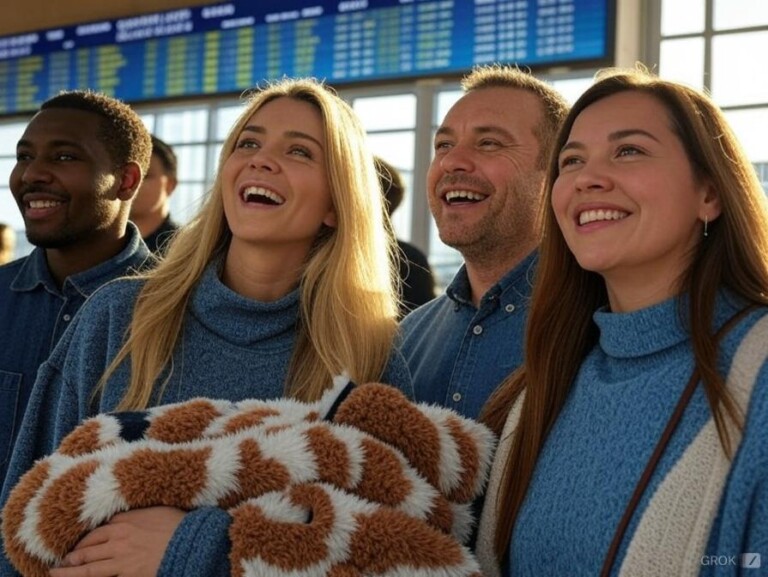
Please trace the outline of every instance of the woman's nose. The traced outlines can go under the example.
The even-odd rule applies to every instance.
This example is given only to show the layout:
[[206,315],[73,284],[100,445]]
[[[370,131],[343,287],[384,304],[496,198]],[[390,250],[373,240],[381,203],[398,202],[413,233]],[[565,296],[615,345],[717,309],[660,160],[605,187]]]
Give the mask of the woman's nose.
[[604,166],[599,162],[594,160],[585,162],[579,170],[575,178],[574,183],[577,191],[594,191],[607,190],[612,187],[612,181]]
[[275,172],[279,169],[279,165],[275,159],[273,154],[262,148],[260,148],[252,153],[248,164],[253,168],[259,170],[265,170],[271,172]]

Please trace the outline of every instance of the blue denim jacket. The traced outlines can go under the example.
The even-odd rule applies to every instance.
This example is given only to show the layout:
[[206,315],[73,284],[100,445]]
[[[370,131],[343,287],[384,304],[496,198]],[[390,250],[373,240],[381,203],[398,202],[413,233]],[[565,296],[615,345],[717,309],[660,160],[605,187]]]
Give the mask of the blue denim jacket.
[[410,368],[416,400],[448,407],[467,417],[477,418],[486,400],[504,378],[523,362],[525,326],[537,257],[533,252],[507,274],[482,297],[479,308],[472,305],[470,288],[465,266],[460,269],[444,294],[410,313],[401,323],[403,341],[401,350]]
[[140,267],[149,255],[136,227],[129,222],[126,247],[111,259],[92,268],[67,278],[59,290],[48,268],[44,249],[37,248],[28,256],[0,267],[0,482],[5,477],[13,443],[17,435],[39,366],[47,359],[57,342],[89,295],[105,283]]

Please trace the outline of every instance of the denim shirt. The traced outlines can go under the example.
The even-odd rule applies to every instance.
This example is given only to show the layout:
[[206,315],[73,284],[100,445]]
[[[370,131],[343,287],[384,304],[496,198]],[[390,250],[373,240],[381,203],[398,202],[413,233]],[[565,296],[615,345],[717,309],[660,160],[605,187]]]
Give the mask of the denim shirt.
[[411,372],[416,401],[438,404],[452,409],[469,418],[477,418],[486,400],[504,378],[523,362],[524,335],[537,253],[532,253],[509,272],[483,296],[478,308],[473,305],[466,268],[462,266],[444,294],[409,314],[401,323],[402,339],[402,351]]
[[66,278],[62,287],[58,288],[49,270],[44,249],[38,247],[28,256],[0,267],[0,482],[5,477],[13,443],[18,433],[39,366],[46,360],[75,315],[90,294],[103,284],[140,267],[149,255],[136,227],[129,223],[126,247],[111,259],[85,271]]

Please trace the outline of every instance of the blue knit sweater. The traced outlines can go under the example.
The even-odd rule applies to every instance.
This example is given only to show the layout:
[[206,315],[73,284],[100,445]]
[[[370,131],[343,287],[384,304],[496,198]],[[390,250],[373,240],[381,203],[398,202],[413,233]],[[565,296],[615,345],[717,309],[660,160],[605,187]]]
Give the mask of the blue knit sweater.
[[[547,576],[598,576],[615,530],[637,482],[694,368],[691,342],[678,313],[676,299],[637,312],[617,314],[601,311],[593,315],[600,332],[599,343],[587,356],[539,458],[529,490],[518,517],[509,552],[510,574],[516,577]],[[768,556],[768,366],[760,359],[740,448],[729,468],[725,465],[725,488],[713,498],[712,520],[702,515],[691,497],[711,491],[712,479],[692,441],[701,437],[706,423],[712,431],[711,412],[702,387],[697,389],[648,486],[628,528],[614,566],[613,575],[712,575],[739,575],[742,554],[761,553],[765,564]],[[719,362],[720,373],[727,376],[736,350],[748,330],[768,312],[760,308],[741,321],[722,341]],[[715,326],[720,326],[741,307],[733,299],[721,298],[716,311]],[[684,550],[700,550],[684,569],[679,566]],[[700,549],[693,546],[694,537],[685,536],[694,524],[701,533]],[[641,524],[672,528],[667,534],[649,533]],[[677,493],[668,491],[673,479],[683,480]],[[765,573],[746,571],[747,576]],[[715,433],[715,447],[720,450]]]
[[[248,398],[270,399],[283,396],[287,369],[296,337],[295,329],[299,311],[298,289],[275,302],[265,303],[248,299],[232,291],[219,280],[214,263],[206,271],[190,300],[182,336],[173,354],[173,366],[168,383],[161,395],[157,395],[151,404],[172,403],[195,397],[209,397],[236,401]],[[110,378],[96,407],[91,398],[94,386],[123,343],[137,296],[143,284],[140,280],[125,279],[108,284],[90,298],[39,373],[13,454],[2,498],[3,505],[10,490],[36,459],[49,453],[83,419],[96,413],[112,411],[124,393],[129,379],[130,363],[124,362]],[[176,532],[168,550],[161,575],[228,575],[228,537],[229,516],[223,510],[209,509],[190,513]],[[410,377],[402,355],[395,351],[381,380],[398,387],[412,397]],[[16,575],[4,556],[0,565],[0,575]]]

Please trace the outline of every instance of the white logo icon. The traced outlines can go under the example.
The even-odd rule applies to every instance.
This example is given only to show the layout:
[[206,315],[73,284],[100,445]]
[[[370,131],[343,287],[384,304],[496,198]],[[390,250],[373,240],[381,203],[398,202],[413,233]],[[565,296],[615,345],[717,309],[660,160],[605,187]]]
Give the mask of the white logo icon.
[[754,569],[761,568],[761,553],[745,553],[741,555],[741,567],[748,569]]

